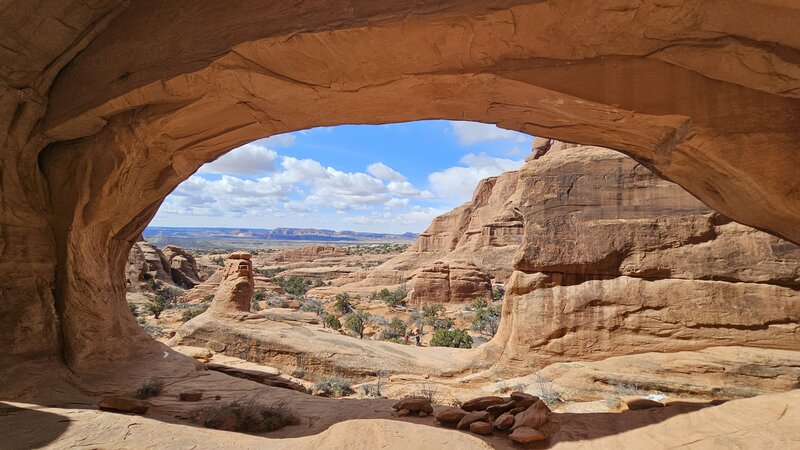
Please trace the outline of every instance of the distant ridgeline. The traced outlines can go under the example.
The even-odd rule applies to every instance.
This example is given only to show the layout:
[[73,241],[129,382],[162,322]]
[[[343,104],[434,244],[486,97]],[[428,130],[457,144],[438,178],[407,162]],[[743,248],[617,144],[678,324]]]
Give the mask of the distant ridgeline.
[[337,231],[321,229],[295,228],[260,229],[246,228],[205,228],[183,227],[147,227],[143,234],[144,238],[150,240],[154,238],[167,238],[221,240],[247,240],[270,241],[312,241],[335,242],[390,242],[413,241],[417,238],[417,234],[413,233],[395,234],[372,233],[349,231]]

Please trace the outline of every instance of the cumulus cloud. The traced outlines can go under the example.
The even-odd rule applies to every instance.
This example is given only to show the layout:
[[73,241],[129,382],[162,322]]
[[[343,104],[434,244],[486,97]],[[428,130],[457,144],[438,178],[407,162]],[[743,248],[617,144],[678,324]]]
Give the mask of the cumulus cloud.
[[452,130],[458,139],[460,144],[464,146],[474,145],[481,142],[497,140],[509,140],[517,142],[524,142],[526,138],[524,134],[514,131],[502,129],[492,124],[487,124],[475,122],[471,122],[451,121]]
[[237,175],[257,175],[272,172],[276,169],[276,162],[278,155],[275,151],[263,146],[257,144],[251,143],[233,150],[214,161],[201,167],[199,171],[206,173]]
[[378,162],[370,165],[367,168],[367,172],[373,176],[379,179],[387,181],[397,182],[401,182],[406,181],[406,177],[401,174],[390,167],[382,163]]
[[518,169],[524,161],[489,156],[485,154],[474,154],[470,153],[461,158],[460,165],[448,168],[441,171],[431,173],[428,178],[431,187],[438,197],[452,200],[455,203],[461,203],[470,199],[473,192],[479,181],[485,178],[499,175],[504,172]]
[[423,229],[429,225],[433,218],[444,213],[444,210],[430,207],[414,206],[407,210],[399,211],[394,211],[374,212],[365,216],[353,216],[345,218],[343,222],[364,225],[402,225],[408,228]]

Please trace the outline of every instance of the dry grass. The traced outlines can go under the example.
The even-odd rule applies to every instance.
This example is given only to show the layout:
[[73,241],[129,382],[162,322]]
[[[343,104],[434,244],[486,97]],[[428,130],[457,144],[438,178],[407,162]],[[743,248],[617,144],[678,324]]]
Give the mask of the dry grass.
[[267,404],[253,398],[246,401],[235,400],[229,403],[217,404],[199,412],[204,416],[203,423],[204,427],[230,431],[260,433],[275,431],[289,425],[298,424],[300,421],[296,414],[286,405],[285,401],[278,401]]

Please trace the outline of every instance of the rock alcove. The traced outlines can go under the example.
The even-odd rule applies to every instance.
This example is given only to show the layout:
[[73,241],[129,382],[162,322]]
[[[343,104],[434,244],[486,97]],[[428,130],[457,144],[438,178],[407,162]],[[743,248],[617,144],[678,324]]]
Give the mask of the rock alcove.
[[[253,139],[315,126],[434,119],[474,120],[535,135],[616,149],[683,188],[726,217],[800,243],[800,152],[796,149],[800,131],[800,36],[796,32],[800,9],[793,1],[744,1],[733,11],[722,2],[520,1],[414,2],[306,1],[288,7],[275,3],[197,1],[191,5],[111,0],[88,5],[77,1],[3,4],[0,32],[0,119],[3,142],[0,171],[0,250],[4,272],[0,281],[0,340],[2,365],[16,380],[6,390],[22,389],[23,374],[35,360],[67,368],[85,386],[115,365],[163,359],[164,349],[146,336],[126,311],[122,273],[128,251],[167,194],[203,164]],[[193,371],[191,361],[177,365]]]

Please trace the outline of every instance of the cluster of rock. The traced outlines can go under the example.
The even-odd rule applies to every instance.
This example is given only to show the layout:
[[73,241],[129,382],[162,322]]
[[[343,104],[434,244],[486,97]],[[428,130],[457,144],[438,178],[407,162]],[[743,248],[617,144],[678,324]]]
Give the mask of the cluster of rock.
[[173,245],[168,245],[162,250],[141,238],[132,247],[129,253],[125,271],[128,288],[133,291],[145,289],[147,280],[156,280],[175,285],[188,289],[200,284],[205,278],[203,274],[198,268],[195,258],[185,250]]
[[[542,400],[535,396],[522,392],[512,392],[509,397],[489,396],[475,398],[464,403],[459,407],[447,407],[437,411],[434,415],[437,422],[443,426],[471,432],[482,435],[497,433],[507,434],[512,441],[523,444],[544,440],[554,433],[556,427],[550,424],[550,410]],[[435,411],[427,398],[421,397],[408,397],[392,405],[400,417],[411,415],[426,417]]]

